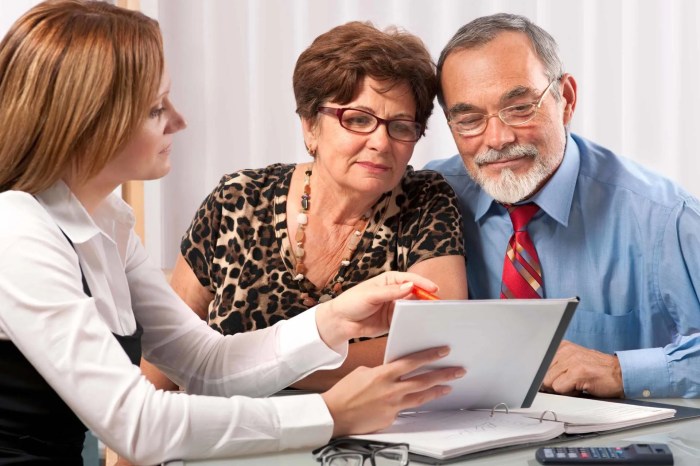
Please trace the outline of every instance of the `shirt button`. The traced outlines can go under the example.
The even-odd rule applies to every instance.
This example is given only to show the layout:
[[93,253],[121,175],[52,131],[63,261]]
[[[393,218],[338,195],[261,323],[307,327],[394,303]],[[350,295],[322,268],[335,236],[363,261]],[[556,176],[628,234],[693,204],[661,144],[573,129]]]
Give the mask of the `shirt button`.
[[644,398],[648,398],[652,395],[651,394],[650,390],[646,389],[644,389],[642,393],[642,395]]

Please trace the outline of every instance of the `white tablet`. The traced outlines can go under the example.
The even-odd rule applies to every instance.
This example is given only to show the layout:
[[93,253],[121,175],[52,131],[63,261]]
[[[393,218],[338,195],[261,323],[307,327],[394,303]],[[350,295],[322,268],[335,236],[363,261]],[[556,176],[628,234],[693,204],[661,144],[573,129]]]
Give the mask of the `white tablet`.
[[503,403],[509,408],[525,408],[531,405],[576,308],[578,298],[566,299],[520,300],[451,300],[430,301],[404,300],[396,302],[387,343],[384,361],[389,362],[411,353],[433,347],[448,345],[451,349],[450,354],[433,367],[463,366],[467,372],[464,377],[450,383],[453,389],[449,395],[425,404],[417,410],[434,410],[490,408]]

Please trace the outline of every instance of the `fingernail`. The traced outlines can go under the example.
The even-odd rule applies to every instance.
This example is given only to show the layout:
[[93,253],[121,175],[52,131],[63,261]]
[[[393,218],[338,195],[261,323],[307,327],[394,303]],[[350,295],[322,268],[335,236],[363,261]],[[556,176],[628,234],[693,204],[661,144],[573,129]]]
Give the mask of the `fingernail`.
[[449,394],[452,390],[452,387],[450,386],[442,386],[440,391],[441,395],[445,395]]
[[400,285],[400,290],[404,291],[412,289],[414,285],[413,282],[407,282]]
[[462,368],[462,369],[456,369],[453,375],[455,379],[461,378],[465,376],[466,374],[466,370]]
[[438,356],[442,357],[447,356],[450,352],[450,348],[448,347],[441,347],[443,348],[439,348],[437,352]]

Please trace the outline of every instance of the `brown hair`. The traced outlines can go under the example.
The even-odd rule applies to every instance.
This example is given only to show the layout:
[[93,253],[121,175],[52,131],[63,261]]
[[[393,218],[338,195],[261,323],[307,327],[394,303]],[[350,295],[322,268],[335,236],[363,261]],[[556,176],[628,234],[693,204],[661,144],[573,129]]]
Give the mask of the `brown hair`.
[[368,22],[349,22],[318,36],[308,48],[298,57],[293,76],[293,84],[298,113],[302,118],[311,119],[317,115],[318,107],[330,100],[343,104],[350,102],[354,97],[363,78],[368,77],[388,82],[388,86],[381,91],[386,92],[399,83],[406,83],[412,91],[416,104],[415,121],[425,125],[433,109],[433,103],[437,90],[437,83],[434,64],[422,41],[410,33],[394,28],[381,31]]
[[140,13],[122,9],[100,1],[52,0],[41,3],[30,10],[15,23],[0,44],[0,192],[11,189],[35,193],[45,190],[72,169],[79,176],[88,178],[97,174],[118,151],[148,115],[148,110],[156,97],[164,66],[162,40],[157,22]]

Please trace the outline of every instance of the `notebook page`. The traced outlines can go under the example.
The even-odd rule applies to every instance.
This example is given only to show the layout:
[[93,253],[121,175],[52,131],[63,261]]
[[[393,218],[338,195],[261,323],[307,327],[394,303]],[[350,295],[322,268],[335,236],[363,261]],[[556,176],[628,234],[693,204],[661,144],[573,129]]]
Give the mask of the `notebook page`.
[[440,411],[424,412],[401,415],[389,428],[374,434],[355,436],[359,438],[363,438],[386,442],[407,442],[411,452],[442,459],[502,446],[552,439],[564,432],[563,423],[551,422],[544,422],[524,416],[496,412],[492,417],[489,411]]
[[[556,413],[557,420],[566,424],[566,433],[582,433],[604,431],[666,419],[674,416],[676,410],[663,408],[631,405],[585,398],[572,397],[543,393],[538,393],[531,407],[524,409],[515,409],[510,411],[539,419],[544,411]],[[554,419],[553,414],[546,412],[545,419]]]

